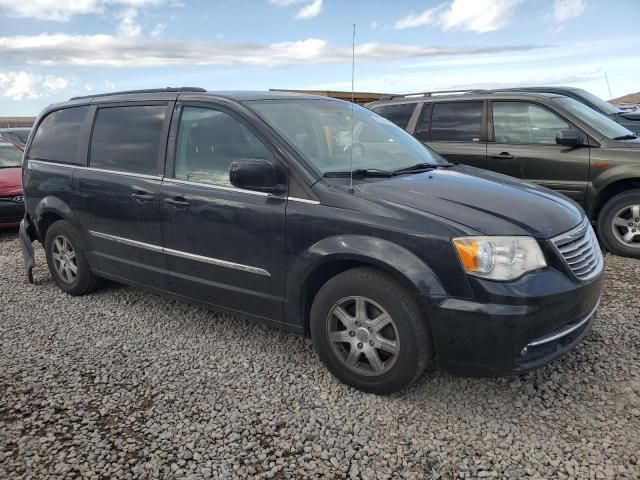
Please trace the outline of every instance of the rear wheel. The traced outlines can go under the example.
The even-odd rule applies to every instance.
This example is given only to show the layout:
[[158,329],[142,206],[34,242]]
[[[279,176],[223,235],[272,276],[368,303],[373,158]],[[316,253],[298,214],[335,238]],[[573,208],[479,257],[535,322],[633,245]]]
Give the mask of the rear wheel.
[[620,194],[612,198],[603,206],[598,219],[598,229],[601,239],[609,251],[617,255],[631,257],[640,258],[640,190],[632,190]]
[[373,268],[364,267],[346,271],[329,280],[318,292],[311,309],[311,330],[314,347],[321,359],[334,376],[345,383],[367,392],[379,394],[390,394],[408,386],[422,374],[432,356],[432,347],[426,321],[414,295],[391,277]]
[[71,225],[65,221],[58,221],[51,225],[47,231],[45,241],[45,251],[49,270],[56,284],[65,292],[72,295],[83,295],[92,291],[99,285],[100,279],[92,273],[79,237]]

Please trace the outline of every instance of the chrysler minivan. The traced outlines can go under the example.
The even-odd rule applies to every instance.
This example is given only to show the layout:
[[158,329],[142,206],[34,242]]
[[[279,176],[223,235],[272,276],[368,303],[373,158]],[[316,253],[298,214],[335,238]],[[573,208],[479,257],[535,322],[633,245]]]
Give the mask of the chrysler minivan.
[[367,392],[386,394],[400,390],[418,378],[430,362],[452,372],[474,375],[504,375],[536,368],[568,352],[587,335],[595,319],[601,291],[603,261],[594,233],[581,208],[569,199],[544,188],[476,168],[449,163],[413,137],[374,112],[340,100],[289,93],[212,92],[191,88],[123,92],[78,98],[47,108],[39,117],[26,149],[23,171],[27,210],[19,234],[29,277],[34,264],[32,241],[42,242],[54,282],[69,295],[84,295],[98,287],[102,278],[117,281],[310,336],[321,360],[338,379]]

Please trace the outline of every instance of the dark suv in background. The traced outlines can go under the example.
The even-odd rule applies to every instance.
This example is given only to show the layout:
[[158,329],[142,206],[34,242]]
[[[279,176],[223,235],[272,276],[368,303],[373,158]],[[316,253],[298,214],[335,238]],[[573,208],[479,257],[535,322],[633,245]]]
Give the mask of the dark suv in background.
[[392,96],[366,106],[407,131],[452,162],[466,164],[526,180],[562,193],[583,206],[591,220],[597,223],[601,240],[610,251],[619,255],[640,258],[640,139],[624,127],[575,99],[562,95],[541,92],[476,90],[463,92],[433,92]]
[[192,88],[130,92],[80,98],[48,107],[39,117],[26,149],[24,168],[26,214],[19,233],[27,267],[33,267],[32,239],[43,243],[51,276],[60,288],[73,296],[91,292],[104,277],[310,335],[317,353],[331,372],[342,381],[369,392],[392,393],[415,380],[434,357],[439,366],[461,373],[499,375],[535,368],[567,352],[589,333],[601,293],[603,262],[593,230],[579,207],[559,194],[490,172],[450,163],[395,126],[369,110],[344,101],[289,93],[237,92],[218,93]]
[[623,126],[635,134],[640,136],[640,113],[634,112],[626,112],[610,103],[583,89],[572,87],[552,86],[548,87],[538,86],[532,87],[501,89],[497,91],[519,91],[544,92],[567,96],[575,99],[604,115]]

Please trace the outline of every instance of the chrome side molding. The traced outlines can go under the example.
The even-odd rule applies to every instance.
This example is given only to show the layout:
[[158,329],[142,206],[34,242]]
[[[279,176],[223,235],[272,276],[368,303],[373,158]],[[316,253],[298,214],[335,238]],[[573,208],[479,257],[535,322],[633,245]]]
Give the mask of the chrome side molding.
[[261,268],[209,257],[193,254],[156,245],[100,232],[89,230],[89,232],[92,236],[116,242],[127,245],[145,249],[156,252],[205,263],[221,267],[242,271],[249,273],[270,277],[271,276],[269,272]]

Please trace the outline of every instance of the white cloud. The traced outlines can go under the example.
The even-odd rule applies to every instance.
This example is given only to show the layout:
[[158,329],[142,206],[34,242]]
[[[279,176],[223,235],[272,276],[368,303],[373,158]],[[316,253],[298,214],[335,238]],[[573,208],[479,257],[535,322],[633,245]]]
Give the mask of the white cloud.
[[374,20],[370,22],[370,28],[373,30],[375,30],[379,28],[379,22],[375,20]]
[[63,77],[50,75],[43,76],[24,71],[10,71],[4,73],[0,72],[0,95],[8,98],[12,100],[37,99],[65,89],[71,84],[70,80]]
[[304,4],[298,11],[295,16],[296,19],[310,19],[316,17],[322,12],[323,0],[269,0],[269,3],[278,7],[288,7],[294,5]]
[[[286,65],[329,64],[351,62],[351,48],[330,46],[325,40],[314,38],[269,44],[214,42],[186,40],[164,40],[160,38],[114,36],[110,35],[90,35],[43,34],[35,36],[20,36],[0,37],[0,65],[61,65],[131,67],[148,67],[178,65],[239,65],[269,67]],[[524,45],[511,45],[496,47],[451,47],[447,48],[368,42],[356,46],[356,56],[359,62],[431,57],[442,55],[453,55],[535,50],[544,46]]]
[[297,19],[309,19],[313,18],[317,16],[321,13],[323,2],[323,0],[313,0],[312,2],[306,5],[300,9],[297,13],[295,17]]
[[512,18],[515,8],[522,0],[454,0],[449,3],[443,3],[418,14],[410,14],[394,23],[394,29],[403,29],[424,26],[438,25],[443,30],[464,30],[482,33],[499,30],[508,26]]
[[142,33],[142,28],[138,23],[136,19],[138,15],[137,9],[133,8],[128,8],[117,14],[120,21],[118,28],[119,35],[126,37],[139,37]]
[[151,37],[156,38],[162,35],[164,32],[166,28],[166,24],[161,23],[157,23],[154,27],[150,33]]
[[584,0],[554,0],[554,4],[551,13],[551,18],[557,23],[564,23],[581,15],[586,10],[586,5]]
[[74,15],[103,13],[105,6],[110,5],[137,8],[153,5],[159,5],[166,2],[166,0],[0,0],[0,9],[5,10],[11,15],[16,17],[31,18],[50,21],[68,21]]

